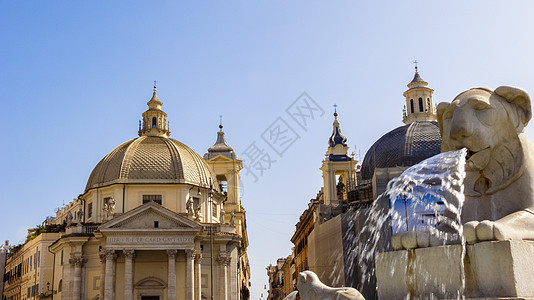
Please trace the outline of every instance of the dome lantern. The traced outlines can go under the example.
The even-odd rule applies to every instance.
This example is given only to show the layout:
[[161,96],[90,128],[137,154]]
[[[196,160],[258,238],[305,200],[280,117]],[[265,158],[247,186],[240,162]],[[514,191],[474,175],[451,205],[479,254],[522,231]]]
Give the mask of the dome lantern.
[[428,83],[422,79],[418,71],[417,64],[415,67],[415,73],[411,82],[407,85],[409,89],[402,94],[406,100],[405,109],[403,112],[403,122],[406,124],[410,124],[415,121],[436,121],[437,119],[432,103],[432,98],[433,90],[428,87]]
[[167,114],[161,110],[162,102],[158,99],[157,93],[156,82],[154,82],[154,86],[152,98],[147,102],[149,109],[142,114],[143,118],[138,132],[139,136],[152,136],[169,137],[170,135],[169,124],[166,120]]

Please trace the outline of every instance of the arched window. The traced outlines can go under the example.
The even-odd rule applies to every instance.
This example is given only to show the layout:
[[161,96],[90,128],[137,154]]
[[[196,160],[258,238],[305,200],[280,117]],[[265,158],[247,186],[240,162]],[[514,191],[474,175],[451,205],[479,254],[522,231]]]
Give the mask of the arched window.
[[430,110],[431,110],[431,103],[429,98],[427,98],[427,111]]
[[417,99],[419,100],[419,111],[422,112],[424,111],[423,106],[423,99],[421,98]]
[[413,99],[410,99],[410,107],[411,113],[414,113],[414,106]]
[[157,122],[157,121],[156,117],[153,117],[152,120],[152,128],[156,128]]

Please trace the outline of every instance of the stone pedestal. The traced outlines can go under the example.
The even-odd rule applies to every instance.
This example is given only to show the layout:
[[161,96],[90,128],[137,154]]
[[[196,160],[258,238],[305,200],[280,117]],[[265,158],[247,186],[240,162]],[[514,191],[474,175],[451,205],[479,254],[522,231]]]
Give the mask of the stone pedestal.
[[[442,298],[455,298],[462,285],[461,257],[462,249],[460,245],[445,246],[379,253],[376,258],[376,274],[379,299],[401,299],[409,295],[411,299],[427,299],[431,297]],[[465,297],[470,298],[534,298],[534,241],[496,241],[478,243],[474,245],[468,245],[464,261],[465,287]]]

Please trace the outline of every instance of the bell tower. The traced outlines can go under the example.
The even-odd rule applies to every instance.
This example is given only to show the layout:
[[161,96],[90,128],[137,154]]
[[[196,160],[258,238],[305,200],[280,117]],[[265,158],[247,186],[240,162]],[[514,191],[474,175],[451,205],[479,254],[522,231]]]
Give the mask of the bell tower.
[[349,148],[346,143],[347,139],[346,137],[342,135],[339,122],[337,118],[338,114],[336,109],[334,113],[333,131],[331,136],[328,141],[329,146],[321,167],[323,179],[324,197],[324,205],[336,205],[345,200],[347,200],[347,188],[356,185],[356,161],[353,155],[349,156],[348,153]]
[[161,110],[162,103],[159,99],[157,95],[156,82],[154,82],[153,96],[147,103],[149,109],[142,114],[143,119],[139,123],[139,130],[138,132],[139,136],[152,136],[169,137],[170,135],[169,124],[166,120],[167,114]]
[[226,194],[226,200],[224,204],[224,209],[226,213],[225,218],[230,219],[232,212],[236,214],[244,212],[241,205],[240,192],[240,188],[239,184],[240,180],[240,171],[243,167],[242,164],[242,160],[238,158],[232,147],[228,145],[225,139],[225,133],[223,130],[222,119],[217,134],[217,139],[215,144],[209,148],[207,153],[203,157],[212,168],[216,175],[218,180],[221,184],[222,189]]
[[415,61],[415,74],[412,81],[407,85],[409,89],[402,94],[405,98],[406,102],[403,113],[403,121],[405,124],[409,124],[415,121],[437,121],[437,117],[434,110],[432,97],[433,91],[432,89],[428,88],[428,83],[422,79],[418,72],[417,61]]

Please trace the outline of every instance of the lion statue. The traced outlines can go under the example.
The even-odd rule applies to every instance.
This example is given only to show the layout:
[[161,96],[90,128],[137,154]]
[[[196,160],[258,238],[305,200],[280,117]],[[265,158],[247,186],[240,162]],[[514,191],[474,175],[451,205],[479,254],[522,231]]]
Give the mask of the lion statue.
[[[504,240],[534,240],[534,149],[532,143],[527,139],[524,129],[532,116],[530,97],[524,89],[508,86],[501,86],[494,90],[487,88],[474,88],[461,93],[450,103],[442,102],[437,107],[438,122],[442,138],[442,152],[466,148],[468,153],[466,159],[464,187],[465,200],[461,214],[464,236],[467,242],[471,244],[483,241]],[[404,233],[401,246],[396,242],[398,248],[424,247],[425,242],[420,243],[421,233]],[[451,211],[445,210],[445,217],[453,217]],[[412,247],[407,247],[403,244],[412,245]]]
[[314,272],[310,271],[304,271],[299,273],[297,281],[297,288],[298,292],[292,292],[283,300],[289,300],[296,299],[297,295],[298,294],[302,300],[365,300],[363,296],[355,289],[350,287],[333,288],[329,287],[322,283]]

